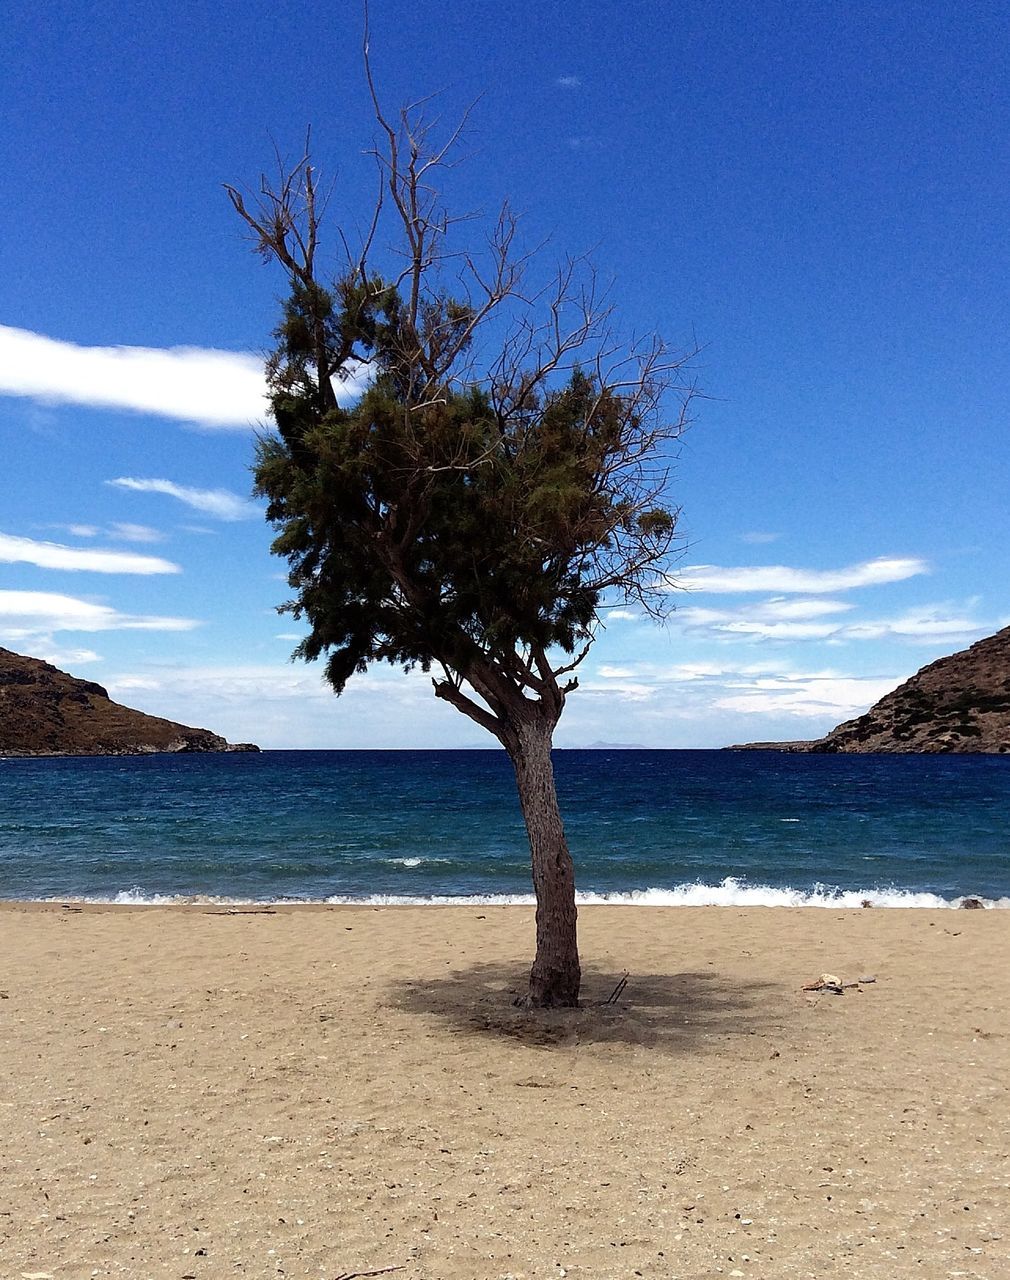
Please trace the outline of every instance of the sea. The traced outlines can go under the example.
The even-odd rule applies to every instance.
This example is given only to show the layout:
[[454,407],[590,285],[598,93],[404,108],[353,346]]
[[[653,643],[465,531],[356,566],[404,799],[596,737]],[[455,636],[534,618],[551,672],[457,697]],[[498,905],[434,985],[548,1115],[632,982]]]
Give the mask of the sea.
[[[259,754],[0,759],[0,899],[135,903],[202,901],[233,903],[532,903],[528,850],[509,762],[502,751],[470,751],[266,751]],[[608,750],[556,751],[557,784],[582,902],[677,905],[955,907],[972,895],[990,907],[1010,907],[1010,757],[938,755],[797,755],[774,752]]]

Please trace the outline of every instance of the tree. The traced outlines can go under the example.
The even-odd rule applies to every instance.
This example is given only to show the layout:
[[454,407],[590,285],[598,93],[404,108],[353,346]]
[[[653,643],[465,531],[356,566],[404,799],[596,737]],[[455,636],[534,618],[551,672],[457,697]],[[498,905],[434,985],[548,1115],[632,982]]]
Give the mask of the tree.
[[[675,355],[657,338],[623,343],[614,336],[612,309],[585,260],[568,260],[543,283],[535,283],[538,257],[519,250],[516,219],[506,203],[476,247],[470,220],[450,217],[434,184],[460,134],[435,148],[419,104],[390,122],[380,105],[367,61],[365,67],[379,131],[379,193],[357,252],[341,234],[346,260],[337,277],[324,283],[317,261],[324,203],[309,155],[262,184],[255,202],[226,187],[261,256],[284,269],[289,289],[267,370],[276,433],[260,441],[254,483],[278,532],[272,549],[287,560],[294,598],[282,607],[309,625],[295,656],[311,661],[325,655],[327,677],[338,696],[353,675],[377,660],[434,671],[434,693],[498,738],[512,762],[529,841],[536,900],[536,950],[527,999],[531,1006],[576,1006],[580,987],[574,872],[557,800],[551,755],[553,732],[608,604],[629,598],[660,614],[669,595],[661,572],[674,545],[677,514],[666,498],[669,445],[681,434],[693,389],[686,378],[687,357]],[[364,371],[368,384],[355,402],[340,404],[336,387]],[[381,272],[372,263],[390,223],[395,235]]]

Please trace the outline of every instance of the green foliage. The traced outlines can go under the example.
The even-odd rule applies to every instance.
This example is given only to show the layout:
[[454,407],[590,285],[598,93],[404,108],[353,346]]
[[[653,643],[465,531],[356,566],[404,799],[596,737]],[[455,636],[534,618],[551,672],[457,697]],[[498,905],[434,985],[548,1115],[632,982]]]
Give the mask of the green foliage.
[[[578,367],[560,384],[501,388],[486,381],[432,377],[446,351],[457,361],[475,318],[472,307],[444,296],[428,297],[413,315],[397,290],[379,280],[351,277],[331,291],[294,281],[267,371],[278,434],[261,440],[255,475],[257,492],[268,499],[268,517],[279,529],[273,550],[288,560],[294,598],[285,608],[310,625],[298,655],[311,659],[327,653],[327,677],[339,693],[351,675],[377,660],[425,668],[435,661],[466,679],[477,663],[507,664],[517,651],[572,651],[590,639],[603,592],[612,587],[633,588],[668,547],[674,531],[675,513],[651,502],[643,505],[628,482],[627,449],[641,438],[640,399],[621,395]],[[343,377],[356,361],[368,361],[373,381],[355,405],[342,409],[331,394],[329,376]]]

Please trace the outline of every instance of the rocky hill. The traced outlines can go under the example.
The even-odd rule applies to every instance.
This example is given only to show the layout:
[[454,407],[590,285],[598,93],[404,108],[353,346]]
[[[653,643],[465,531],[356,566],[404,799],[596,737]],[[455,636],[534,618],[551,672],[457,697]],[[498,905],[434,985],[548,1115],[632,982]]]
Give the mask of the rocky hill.
[[932,662],[858,718],[841,724],[808,749],[818,752],[943,752],[1010,753],[1010,626],[960,652]]
[[0,648],[0,755],[15,756],[80,755],[126,755],[162,752],[218,752],[259,750],[251,744],[231,745],[221,736],[204,729],[194,728],[132,710],[111,700],[102,685],[75,678],[45,662]]
[[823,738],[810,742],[747,744],[746,749],[769,749],[823,753],[1010,753],[1010,626],[959,652],[929,664],[860,717],[840,724]]

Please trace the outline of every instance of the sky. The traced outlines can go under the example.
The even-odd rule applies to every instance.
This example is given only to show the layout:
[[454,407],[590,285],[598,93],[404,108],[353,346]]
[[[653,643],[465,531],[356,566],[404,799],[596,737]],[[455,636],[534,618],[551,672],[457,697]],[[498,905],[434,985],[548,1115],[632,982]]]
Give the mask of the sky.
[[[523,240],[550,257],[590,251],[628,333],[658,332],[677,347],[700,346],[693,370],[702,390],[671,481],[684,536],[671,619],[660,627],[632,606],[610,610],[555,735],[559,747],[609,742],[681,749],[816,736],[863,710],[922,666],[1010,623],[1010,563],[1004,510],[1010,486],[1010,181],[1010,11],[987,0],[950,5],[712,0],[561,4],[372,0],[370,56],[383,100],[391,108],[433,92],[446,127],[474,104],[447,194],[454,208],[492,212],[506,196],[522,215]],[[362,13],[357,3],[178,0],[161,8],[128,0],[7,0],[0,66],[0,364],[0,645],[50,660],[140,709],[274,748],[486,747],[493,740],[433,695],[428,678],[384,666],[355,677],[339,700],[322,683],[319,667],[290,661],[300,625],[275,609],[289,594],[260,504],[249,496],[255,439],[267,426],[262,368],[284,281],[251,254],[221,184],[254,188],[276,151],[296,159],[311,124],[315,164],[332,186],[326,249],[367,223],[375,184],[367,150],[376,136],[361,64]]]

